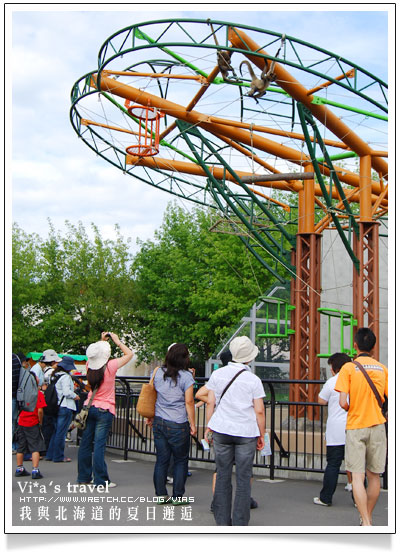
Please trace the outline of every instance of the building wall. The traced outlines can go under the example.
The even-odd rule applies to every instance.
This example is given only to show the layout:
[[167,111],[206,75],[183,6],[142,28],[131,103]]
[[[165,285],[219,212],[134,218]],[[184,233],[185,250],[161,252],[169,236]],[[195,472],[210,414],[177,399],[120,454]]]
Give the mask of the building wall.
[[151,373],[156,366],[161,364],[158,362],[154,361],[149,364],[143,363],[140,364],[138,363],[136,354],[134,353],[132,360],[127,364],[119,369],[116,376],[145,377],[149,377]]
[[[323,235],[322,246],[322,271],[321,282],[322,286],[321,307],[339,309],[352,312],[353,296],[352,282],[353,278],[353,266],[349,256],[342,243],[336,231],[325,230]],[[387,238],[381,238],[379,248],[379,299],[380,311],[379,316],[380,338],[380,360],[386,365],[388,361],[388,255]],[[321,316],[321,352],[326,352],[328,345],[328,322],[326,316]],[[332,331],[331,346],[333,353],[340,350],[340,332],[337,323]]]
[[[323,235],[322,243],[321,296],[321,308],[338,309],[352,313],[353,309],[353,264],[339,236],[336,231],[326,230]],[[388,362],[388,238],[381,238],[379,249],[379,293],[380,311],[379,315],[380,333],[380,359],[386,366]],[[321,314],[321,332],[320,353],[328,353],[330,340],[330,353],[339,352],[341,347],[340,324],[340,318],[331,318],[331,334],[328,333],[328,317]],[[257,304],[254,304],[247,316],[243,317],[237,328],[236,332],[230,339],[226,339],[226,346],[220,346],[221,350],[227,348],[231,339],[235,336],[245,334],[258,344],[255,332],[257,323],[265,322],[257,312]],[[221,364],[215,353],[214,357],[206,362],[206,377],[209,377],[214,368]],[[328,379],[331,375],[327,362],[327,358],[321,358],[320,366],[321,370],[321,379]],[[352,348],[349,333],[350,327],[347,328],[344,343],[344,348]],[[266,363],[256,361],[251,363],[252,369],[255,373],[257,364],[263,367]],[[278,290],[265,294],[269,296],[282,297],[282,293]],[[288,363],[279,363],[280,369],[289,371],[289,367]]]

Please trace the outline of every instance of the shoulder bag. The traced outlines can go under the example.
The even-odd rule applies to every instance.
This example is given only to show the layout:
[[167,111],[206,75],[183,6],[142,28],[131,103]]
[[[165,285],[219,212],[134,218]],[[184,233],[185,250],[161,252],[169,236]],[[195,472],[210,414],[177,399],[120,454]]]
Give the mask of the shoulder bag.
[[90,408],[95,395],[98,389],[94,389],[94,390],[87,405],[83,407],[79,413],[77,413],[73,421],[73,425],[78,429],[84,430],[86,426],[86,423],[89,411]]
[[219,400],[219,405],[221,402],[222,398],[228,389],[240,374],[247,370],[245,368],[241,370],[230,380],[230,381],[226,386],[223,391]]
[[154,386],[154,381],[155,375],[159,367],[154,369],[151,379],[150,379],[149,383],[143,384],[138,400],[136,407],[136,411],[144,418],[153,418],[155,415],[155,406],[157,397],[157,393]]
[[353,362],[356,366],[363,374],[369,385],[375,396],[382,413],[383,417],[388,421],[388,415],[387,408],[384,407],[384,404],[379,394],[375,385],[364,368],[358,361],[354,360]]

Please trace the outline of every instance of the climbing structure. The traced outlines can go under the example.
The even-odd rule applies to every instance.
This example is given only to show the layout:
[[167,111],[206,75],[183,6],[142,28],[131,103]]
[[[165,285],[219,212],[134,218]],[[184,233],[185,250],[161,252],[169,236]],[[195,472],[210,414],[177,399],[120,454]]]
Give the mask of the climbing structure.
[[[136,24],[117,32],[101,46],[96,68],[76,82],[72,90],[71,123],[82,140],[101,157],[135,179],[134,190],[149,185],[215,210],[214,230],[236,234],[267,271],[283,284],[291,282],[290,321],[291,351],[291,379],[319,379],[321,270],[321,241],[325,229],[335,229],[347,251],[348,260],[340,263],[354,267],[352,326],[371,326],[379,340],[379,222],[388,211],[387,118],[387,86],[383,80],[338,55],[284,34],[228,22],[205,20],[172,19]],[[298,384],[290,395],[293,400],[315,400],[315,387]],[[131,149],[139,137],[152,140],[150,148]],[[160,123],[156,132],[150,125],[149,114]]]

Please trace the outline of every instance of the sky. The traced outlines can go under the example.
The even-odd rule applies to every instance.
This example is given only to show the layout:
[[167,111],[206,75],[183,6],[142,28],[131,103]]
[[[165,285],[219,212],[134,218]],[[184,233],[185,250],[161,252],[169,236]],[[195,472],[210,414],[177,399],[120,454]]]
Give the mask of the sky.
[[[157,19],[184,17],[212,18],[251,25],[294,36],[339,54],[385,80],[388,73],[388,42],[393,41],[393,11],[388,19],[388,4],[283,4],[246,4],[243,10],[215,9],[215,5],[223,7],[222,3],[199,6],[186,3],[182,5],[154,5],[152,10],[145,4],[127,6],[104,4],[50,4],[37,5],[33,4],[9,5],[5,14],[5,67],[6,85],[5,94],[6,118],[5,152],[6,182],[5,210],[6,228],[14,221],[27,232],[47,237],[49,217],[58,229],[63,230],[65,220],[75,223],[81,221],[87,229],[94,222],[105,238],[115,238],[114,225],[118,222],[123,236],[145,241],[153,236],[155,230],[160,227],[165,209],[174,198],[147,185],[142,187],[94,155],[76,135],[69,120],[71,86],[83,75],[96,68],[98,52],[103,42],[113,33],[131,24]],[[268,548],[276,544],[275,551],[281,551],[283,544],[298,554],[303,541],[308,555],[310,545],[317,542],[309,536],[292,536],[291,540],[286,536],[269,537]],[[382,547],[382,539],[370,535],[361,547],[364,555],[388,549],[387,544]],[[342,544],[341,550],[347,550],[350,543],[358,550],[361,538],[343,539],[325,534],[323,538],[331,545]],[[259,537],[252,540],[247,536],[241,549],[248,552],[249,542],[258,543],[254,549],[259,551]],[[204,550],[203,545],[198,545],[193,551]]]
[[[132,237],[134,251],[136,238],[147,241],[161,224],[165,208],[175,197],[127,177],[89,150],[75,133],[69,121],[70,95],[72,85],[83,75],[96,68],[98,52],[102,44],[110,35],[131,24],[155,19],[185,17],[211,18],[248,24],[293,36],[340,54],[387,81],[388,67],[388,8],[383,5],[332,5],[314,4],[300,10],[294,5],[247,4],[244,11],[216,10],[212,4],[196,10],[196,4],[172,5],[168,11],[163,5],[153,5],[153,11],[145,11],[132,4],[128,12],[125,5],[96,4],[96,10],[92,5],[46,4],[39,7],[34,4],[14,5],[9,7],[6,17],[6,147],[6,185],[10,207],[6,205],[6,216],[26,231],[46,237],[49,229],[48,218],[58,229],[63,230],[65,221],[73,223],[81,221],[88,231],[92,222],[96,225],[104,238],[115,238],[114,226],[117,222],[124,237]],[[186,210],[191,208],[188,202],[179,202]]]

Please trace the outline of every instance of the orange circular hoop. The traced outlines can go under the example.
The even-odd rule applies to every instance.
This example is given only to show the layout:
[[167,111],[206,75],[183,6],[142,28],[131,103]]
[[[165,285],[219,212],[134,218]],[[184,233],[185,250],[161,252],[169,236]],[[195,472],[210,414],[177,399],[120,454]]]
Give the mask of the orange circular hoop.
[[159,153],[159,133],[160,117],[164,116],[154,108],[149,106],[146,107],[141,105],[129,105],[129,100],[125,104],[129,113],[138,120],[139,126],[138,139],[138,143],[130,146],[126,148],[126,152],[131,155],[138,156],[153,156]]
[[126,148],[126,153],[135,156],[153,156],[159,153],[159,149],[151,146],[146,146],[138,144],[134,145],[132,145]]

